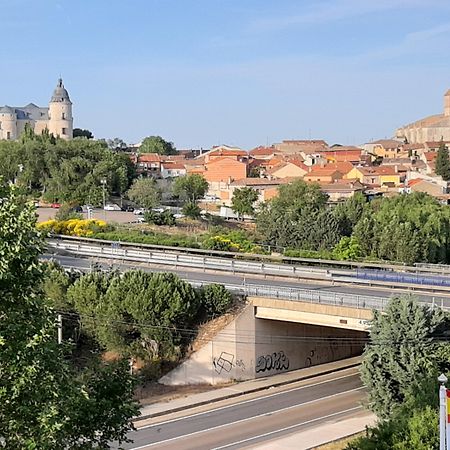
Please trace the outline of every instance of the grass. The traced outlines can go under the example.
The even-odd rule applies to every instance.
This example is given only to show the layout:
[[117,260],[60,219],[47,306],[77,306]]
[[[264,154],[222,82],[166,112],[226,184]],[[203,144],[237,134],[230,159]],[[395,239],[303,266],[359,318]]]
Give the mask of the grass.
[[349,437],[328,443],[318,447],[314,447],[314,449],[312,450],[344,450],[349,443],[355,439],[359,437],[364,435],[364,431],[353,435]]

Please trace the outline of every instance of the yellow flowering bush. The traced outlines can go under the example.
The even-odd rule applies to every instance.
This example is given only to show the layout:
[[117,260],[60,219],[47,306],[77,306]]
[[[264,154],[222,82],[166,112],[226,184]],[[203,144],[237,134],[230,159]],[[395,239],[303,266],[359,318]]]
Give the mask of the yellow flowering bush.
[[86,237],[92,236],[96,232],[106,231],[107,225],[106,221],[95,219],[71,219],[63,221],[60,221],[53,219],[37,224],[37,228],[42,231],[51,232],[58,234],[73,236]]

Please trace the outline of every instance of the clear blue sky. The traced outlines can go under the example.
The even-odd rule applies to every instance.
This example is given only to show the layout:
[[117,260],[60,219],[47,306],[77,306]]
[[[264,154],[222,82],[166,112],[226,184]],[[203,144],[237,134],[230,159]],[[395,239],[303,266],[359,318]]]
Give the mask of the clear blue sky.
[[92,130],[96,137],[120,137],[129,142],[137,142],[144,136],[157,134],[173,141],[178,148],[203,147],[226,143],[248,148],[285,139],[323,138],[330,143],[357,144],[373,139],[391,136],[395,128],[426,115],[441,112],[444,92],[450,87],[450,0],[75,0],[0,0],[0,26],[2,37],[0,49],[0,104],[23,105],[31,101],[43,106],[47,104],[58,77],[62,75],[74,103],[75,126]]

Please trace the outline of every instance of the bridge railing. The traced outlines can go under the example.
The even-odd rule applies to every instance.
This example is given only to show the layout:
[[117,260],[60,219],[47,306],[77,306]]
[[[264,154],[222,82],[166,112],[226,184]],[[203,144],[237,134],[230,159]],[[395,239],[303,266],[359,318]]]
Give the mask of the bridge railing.
[[[349,307],[359,309],[379,310],[384,312],[390,300],[390,297],[383,297],[364,295],[358,295],[349,293],[320,290],[293,288],[278,286],[273,286],[261,285],[250,283],[237,284],[225,283],[224,287],[235,294],[250,297],[260,297],[283,300]],[[450,307],[445,305],[443,299],[434,299],[430,302],[420,302],[425,305],[433,307],[438,307],[449,311]],[[184,281],[188,282],[195,287],[200,287],[214,283],[214,281],[199,281],[182,278]],[[73,270],[90,272],[91,268],[86,268],[82,269],[65,265],[66,270]]]

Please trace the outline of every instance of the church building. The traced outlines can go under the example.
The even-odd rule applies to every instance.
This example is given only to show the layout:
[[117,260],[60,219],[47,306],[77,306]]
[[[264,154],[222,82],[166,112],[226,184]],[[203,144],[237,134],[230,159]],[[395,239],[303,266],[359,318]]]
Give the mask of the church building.
[[408,143],[412,144],[430,142],[437,142],[441,140],[450,141],[450,89],[444,94],[444,110],[443,114],[433,115],[419,120],[396,130],[396,138],[407,139]]
[[48,107],[40,107],[32,103],[22,107],[0,106],[0,139],[5,140],[14,140],[18,139],[25,128],[25,124],[29,124],[35,133],[39,135],[46,129],[56,137],[68,140],[73,138],[73,128],[72,105],[69,95],[64,86],[62,79],[59,79],[56,87],[50,100]]

